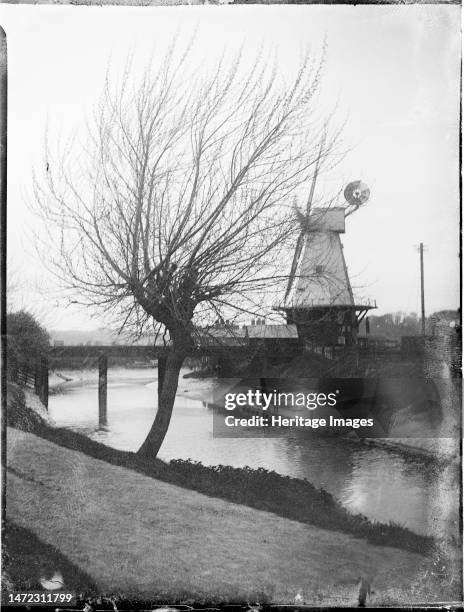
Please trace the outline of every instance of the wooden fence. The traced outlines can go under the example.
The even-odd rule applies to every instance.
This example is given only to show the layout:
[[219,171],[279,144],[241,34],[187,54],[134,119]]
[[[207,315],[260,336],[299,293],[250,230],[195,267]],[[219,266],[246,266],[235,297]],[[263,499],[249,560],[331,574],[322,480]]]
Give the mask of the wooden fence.
[[8,355],[7,375],[8,379],[15,383],[32,389],[39,397],[44,406],[48,409],[49,383],[49,376],[48,355],[41,356],[36,359],[31,359],[19,358],[14,355]]

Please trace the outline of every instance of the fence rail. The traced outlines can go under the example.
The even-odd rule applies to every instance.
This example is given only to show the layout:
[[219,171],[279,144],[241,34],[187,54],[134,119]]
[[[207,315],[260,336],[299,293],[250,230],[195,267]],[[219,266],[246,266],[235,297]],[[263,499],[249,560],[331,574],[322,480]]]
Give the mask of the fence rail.
[[46,408],[48,408],[49,384],[49,375],[48,356],[41,356],[36,359],[32,360],[18,358],[14,355],[8,355],[7,378],[15,383],[32,389],[37,395]]

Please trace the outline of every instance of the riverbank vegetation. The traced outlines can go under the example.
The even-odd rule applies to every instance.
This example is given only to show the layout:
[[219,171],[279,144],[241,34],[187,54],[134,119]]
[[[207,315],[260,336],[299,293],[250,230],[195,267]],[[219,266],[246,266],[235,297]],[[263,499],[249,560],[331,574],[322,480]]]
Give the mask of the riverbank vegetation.
[[130,452],[117,450],[98,443],[79,433],[64,429],[52,427],[40,418],[26,418],[31,411],[24,405],[24,397],[20,391],[9,390],[8,424],[20,429],[25,429],[61,446],[84,453],[90,456],[178,486],[235,503],[270,512],[283,517],[325,529],[344,532],[377,545],[390,546],[425,555],[431,554],[435,548],[433,538],[415,533],[404,527],[392,523],[386,524],[370,520],[363,515],[350,513],[327,491],[317,488],[308,481],[281,475],[265,469],[237,468],[222,465],[208,466],[189,460],[176,460],[166,463],[158,459],[147,459]]
[[6,419],[7,425],[24,431],[35,432],[40,431],[46,424],[45,420],[35,411],[30,408],[26,403],[25,393],[22,387],[12,382],[7,382],[7,406]]

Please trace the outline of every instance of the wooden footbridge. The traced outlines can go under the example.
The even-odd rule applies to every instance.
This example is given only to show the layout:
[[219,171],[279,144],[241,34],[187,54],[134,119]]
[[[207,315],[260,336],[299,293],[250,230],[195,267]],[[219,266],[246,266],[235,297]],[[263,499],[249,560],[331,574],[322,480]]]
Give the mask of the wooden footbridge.
[[[267,354],[278,355],[294,353],[300,349],[300,343],[297,332],[296,327],[292,325],[250,325],[239,328],[219,327],[212,329],[200,336],[197,347],[192,350],[188,358],[192,360],[207,361],[213,365],[218,361],[227,361],[241,359],[252,359],[255,354],[265,351]],[[153,365],[164,353],[166,349],[161,345],[140,345],[136,344],[122,345],[88,345],[53,346],[49,354],[49,365],[50,369],[63,368],[78,368],[93,367],[101,354],[107,355],[109,366],[122,366]]]

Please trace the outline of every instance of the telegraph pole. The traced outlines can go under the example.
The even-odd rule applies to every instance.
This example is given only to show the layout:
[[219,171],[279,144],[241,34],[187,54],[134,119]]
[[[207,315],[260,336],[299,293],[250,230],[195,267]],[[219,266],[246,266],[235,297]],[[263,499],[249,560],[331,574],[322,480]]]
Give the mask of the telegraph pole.
[[422,241],[419,246],[420,260],[420,264],[421,286],[421,318],[422,336],[425,337],[425,309],[424,286],[424,264],[423,255],[424,247]]

